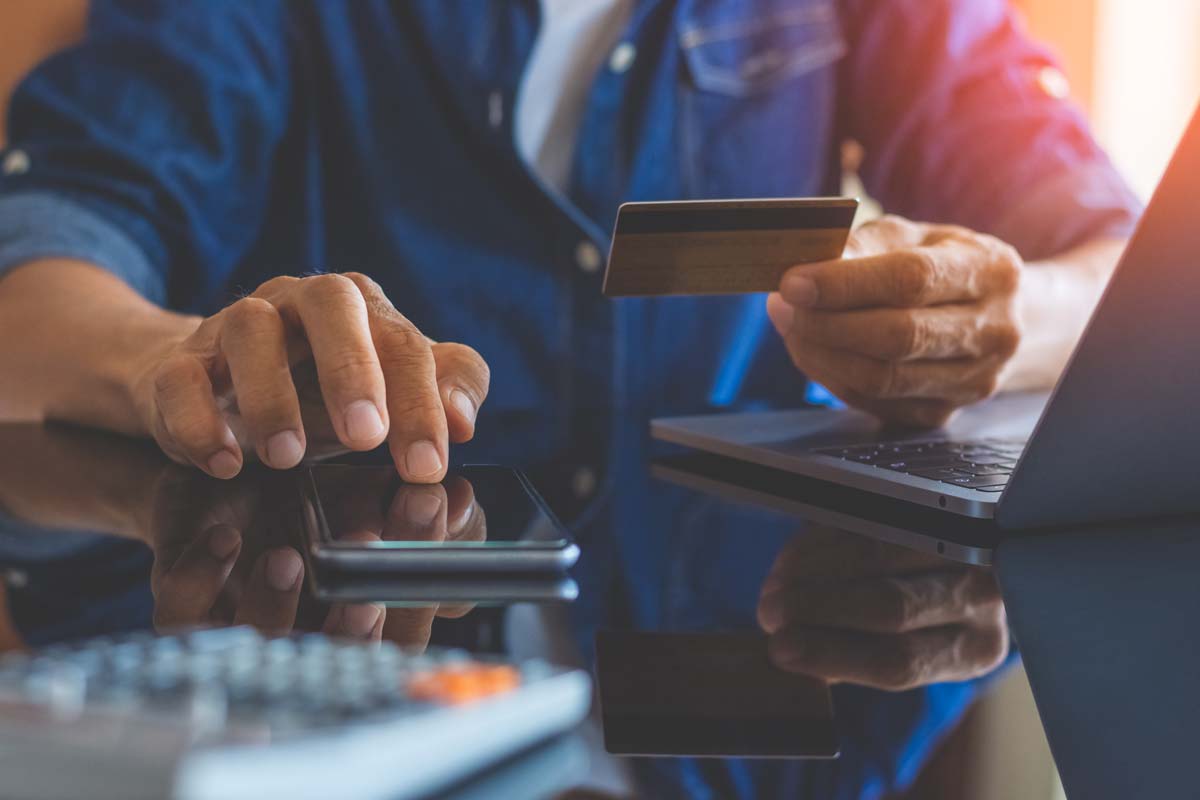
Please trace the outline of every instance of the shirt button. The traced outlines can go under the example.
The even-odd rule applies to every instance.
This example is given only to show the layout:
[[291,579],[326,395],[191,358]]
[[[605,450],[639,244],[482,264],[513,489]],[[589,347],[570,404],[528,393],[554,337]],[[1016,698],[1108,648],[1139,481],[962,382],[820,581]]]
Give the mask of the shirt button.
[[578,268],[583,272],[587,274],[594,274],[601,268],[603,260],[600,252],[596,245],[589,241],[584,240],[577,245],[575,251],[575,258]]
[[28,172],[31,166],[31,161],[28,155],[25,151],[18,149],[14,149],[7,154],[0,165],[0,170],[6,176],[13,176],[22,175]]
[[636,48],[631,42],[622,42],[612,51],[609,61],[609,67],[612,72],[619,74],[626,72],[632,65],[636,57]]
[[596,490],[598,481],[597,476],[594,470],[588,467],[581,467],[572,475],[571,486],[572,490],[576,497],[580,499],[585,499],[591,496]]

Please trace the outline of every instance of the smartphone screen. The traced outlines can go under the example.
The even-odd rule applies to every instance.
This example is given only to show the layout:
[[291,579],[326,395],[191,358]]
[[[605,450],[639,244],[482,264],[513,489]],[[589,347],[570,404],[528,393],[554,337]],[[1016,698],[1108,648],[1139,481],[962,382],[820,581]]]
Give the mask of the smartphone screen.
[[499,466],[464,466],[451,471],[441,484],[423,485],[403,483],[392,466],[326,465],[310,468],[306,487],[305,524],[311,539],[325,549],[388,551],[405,550],[488,550],[556,549],[571,546],[570,538],[523,476],[515,469]]

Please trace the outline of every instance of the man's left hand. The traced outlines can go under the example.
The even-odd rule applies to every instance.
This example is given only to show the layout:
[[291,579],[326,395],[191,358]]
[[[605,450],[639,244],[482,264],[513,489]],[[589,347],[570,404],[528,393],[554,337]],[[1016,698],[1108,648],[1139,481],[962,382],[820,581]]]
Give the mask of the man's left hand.
[[855,231],[841,260],[795,266],[784,275],[778,292],[769,296],[766,309],[797,367],[851,405],[872,413],[889,423],[937,428],[958,408],[995,394],[1023,337],[1018,296],[1024,264],[1014,248],[990,236],[951,226],[919,224],[896,217],[884,217]]

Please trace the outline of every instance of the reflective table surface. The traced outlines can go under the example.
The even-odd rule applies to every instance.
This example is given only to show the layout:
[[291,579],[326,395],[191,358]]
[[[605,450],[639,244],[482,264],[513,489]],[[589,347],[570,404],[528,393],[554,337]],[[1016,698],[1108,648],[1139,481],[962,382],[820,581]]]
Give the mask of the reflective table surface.
[[[876,798],[903,797],[976,698],[1017,662],[1004,603],[993,572],[680,485],[652,467],[661,450],[648,440],[644,424],[608,431],[605,464],[593,473],[549,460],[518,463],[573,535],[583,554],[567,578],[546,586],[476,596],[451,580],[425,582],[421,597],[317,597],[299,534],[298,475],[250,467],[236,480],[220,482],[171,463],[144,442],[63,427],[0,425],[0,571],[4,579],[0,640],[4,649],[41,646],[104,634],[203,625],[251,625],[270,633],[315,629],[346,637],[389,640],[415,649],[435,644],[584,667],[597,676],[600,702],[584,727],[459,789],[460,796],[495,796],[496,785],[531,796]],[[394,481],[375,481],[329,497],[326,511],[354,536],[387,539],[412,506]],[[467,486],[439,490],[431,538],[486,538],[486,513]]]

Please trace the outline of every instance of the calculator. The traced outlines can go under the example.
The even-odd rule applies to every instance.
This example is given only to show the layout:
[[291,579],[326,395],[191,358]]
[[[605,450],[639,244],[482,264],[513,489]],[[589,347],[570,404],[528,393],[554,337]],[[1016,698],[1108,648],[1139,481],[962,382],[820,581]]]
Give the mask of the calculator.
[[316,632],[270,638],[247,626],[193,630],[160,636],[142,633],[95,639],[0,657],[0,772],[5,775],[6,798],[180,798],[184,800],[278,797],[408,798],[424,796],[576,725],[589,713],[592,685],[586,672],[559,668],[537,660],[521,662],[476,657],[457,650],[409,651],[388,642],[343,641]]

